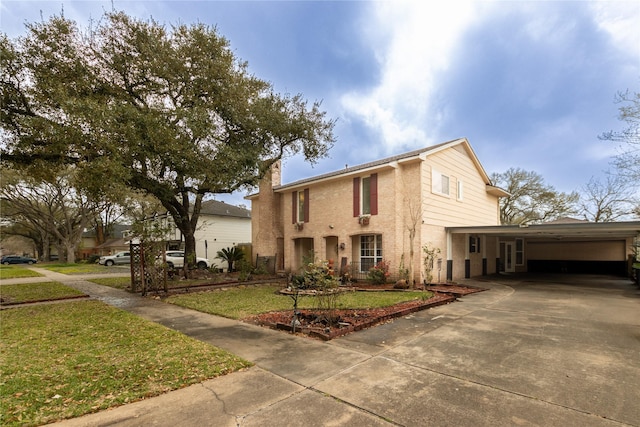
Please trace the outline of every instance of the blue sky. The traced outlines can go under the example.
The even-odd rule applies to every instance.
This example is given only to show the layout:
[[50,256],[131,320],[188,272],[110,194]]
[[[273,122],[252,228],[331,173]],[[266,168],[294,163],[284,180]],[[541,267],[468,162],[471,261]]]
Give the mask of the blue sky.
[[[512,166],[538,172],[559,191],[578,191],[593,176],[602,176],[617,148],[613,143],[598,140],[598,134],[622,128],[614,98],[617,91],[640,91],[640,1],[450,1],[446,2],[404,1],[44,1],[0,1],[0,25],[11,38],[24,34],[24,24],[63,12],[83,26],[113,7],[136,17],[155,20],[166,25],[198,22],[213,26],[228,39],[237,57],[248,62],[251,73],[272,83],[278,93],[302,94],[310,101],[320,100],[329,118],[337,119],[335,148],[313,167],[296,157],[286,161],[283,170],[284,183],[462,137],[467,137],[488,173],[503,172]],[[246,203],[240,195],[216,197],[233,204]]]

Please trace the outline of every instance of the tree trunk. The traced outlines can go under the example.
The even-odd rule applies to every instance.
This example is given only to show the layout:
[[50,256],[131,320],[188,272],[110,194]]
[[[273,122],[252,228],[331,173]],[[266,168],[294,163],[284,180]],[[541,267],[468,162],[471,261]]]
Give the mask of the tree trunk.
[[76,256],[75,252],[76,246],[71,242],[65,242],[64,246],[66,251],[66,262],[69,263],[75,263],[76,261]]
[[185,241],[185,253],[184,272],[185,278],[191,278],[191,270],[195,269],[196,253],[196,248],[195,235],[192,229],[188,233],[183,230],[183,234]]
[[55,244],[59,262],[67,262],[66,257],[67,255],[65,247],[62,243],[58,241],[56,244]]
[[39,251],[40,249],[40,256],[42,261],[49,261],[50,259],[50,241],[48,235],[42,233],[38,243],[40,246]]

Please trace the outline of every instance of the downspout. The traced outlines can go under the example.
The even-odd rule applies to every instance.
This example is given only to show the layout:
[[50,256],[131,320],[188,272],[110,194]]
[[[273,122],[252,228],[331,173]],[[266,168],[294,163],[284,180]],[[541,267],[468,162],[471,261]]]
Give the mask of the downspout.
[[482,238],[485,236],[483,235],[479,235],[478,238],[478,244],[481,245],[482,249],[482,275],[485,276],[488,274],[487,257],[486,245],[487,246],[486,238]]
[[496,239],[496,258],[495,273],[498,274],[500,273],[500,238],[498,237],[494,238]]

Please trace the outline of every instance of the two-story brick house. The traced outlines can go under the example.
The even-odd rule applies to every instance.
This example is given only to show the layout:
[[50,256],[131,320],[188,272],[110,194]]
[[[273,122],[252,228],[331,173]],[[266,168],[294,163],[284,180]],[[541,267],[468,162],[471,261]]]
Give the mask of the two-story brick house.
[[495,239],[481,243],[479,238],[471,248],[456,235],[447,235],[446,227],[499,225],[499,198],[508,195],[503,190],[494,187],[467,140],[463,138],[441,144],[283,185],[281,181],[280,163],[275,165],[271,174],[263,179],[258,193],[247,197],[252,202],[252,241],[255,255],[275,256],[278,269],[295,272],[302,267],[303,259],[311,250],[319,259],[334,260],[336,271],[348,265],[363,274],[380,261],[389,262],[391,274],[412,263],[415,281],[422,281],[422,246],[440,249],[440,269],[435,274],[452,279],[495,272],[496,263],[486,261],[495,259],[498,250]]

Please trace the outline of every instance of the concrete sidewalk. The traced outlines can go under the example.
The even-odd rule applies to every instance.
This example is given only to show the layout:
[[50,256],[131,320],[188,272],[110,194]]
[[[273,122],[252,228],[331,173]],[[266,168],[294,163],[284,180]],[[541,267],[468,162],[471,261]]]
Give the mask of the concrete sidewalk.
[[51,279],[73,286],[96,298],[226,350],[255,363],[255,367],[132,404],[58,423],[62,426],[218,426],[347,425],[351,426],[394,425],[412,426],[433,425],[477,426],[482,425],[561,425],[566,426],[639,425],[640,411],[640,296],[629,281],[611,280],[598,287],[590,283],[535,282],[504,278],[492,282],[470,283],[490,290],[462,298],[455,303],[426,310],[325,343],[189,310],[89,282],[83,279],[37,269]]

